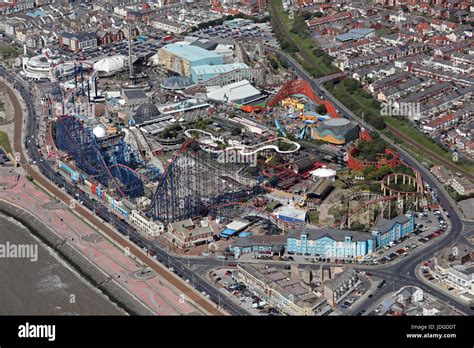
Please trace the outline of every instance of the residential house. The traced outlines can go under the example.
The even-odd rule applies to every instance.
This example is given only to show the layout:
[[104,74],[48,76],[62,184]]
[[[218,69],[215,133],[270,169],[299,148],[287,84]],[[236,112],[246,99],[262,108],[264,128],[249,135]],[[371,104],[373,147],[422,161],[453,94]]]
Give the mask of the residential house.
[[447,170],[444,166],[440,165],[436,166],[433,166],[430,170],[433,174],[441,183],[446,185],[450,185],[453,174],[451,171]]
[[335,278],[329,280],[324,283],[324,296],[327,300],[330,305],[335,306],[341,302],[357,285],[359,282],[359,278],[357,273],[354,269],[350,268],[338,274],[337,274]]
[[470,180],[465,177],[461,176],[461,177],[457,176],[453,176],[452,179],[451,183],[451,187],[460,195],[469,195],[474,193],[474,185]]
[[98,43],[97,33],[93,32],[85,32],[75,33],[65,32],[61,34],[59,40],[59,44],[65,49],[75,52],[97,47]]

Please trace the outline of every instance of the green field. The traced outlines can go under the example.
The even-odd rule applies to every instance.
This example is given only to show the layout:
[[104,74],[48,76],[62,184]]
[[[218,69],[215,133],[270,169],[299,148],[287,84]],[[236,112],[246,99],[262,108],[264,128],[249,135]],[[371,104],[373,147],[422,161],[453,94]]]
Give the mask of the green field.
[[[311,37],[303,37],[296,33],[291,32],[295,19],[290,19],[288,15],[283,8],[282,0],[269,0],[274,5],[276,11],[273,11],[273,6],[269,6],[272,25],[276,34],[280,40],[286,40],[285,33],[279,33],[277,22],[281,23],[286,33],[288,33],[293,42],[289,42],[291,49],[284,49],[294,57],[305,69],[316,77],[323,76],[339,72],[339,70],[334,66],[323,61],[324,56],[316,54],[317,44]],[[310,58],[311,62],[305,61],[302,55],[295,54],[303,52]],[[295,14],[296,19],[297,14]]]
[[8,135],[4,132],[0,131],[0,146],[2,146],[5,150],[7,152],[11,153],[11,150],[8,138]]
[[[380,104],[367,92],[360,87],[356,89],[350,89],[350,84],[345,81],[334,85],[330,83],[326,84],[326,89],[357,115],[364,119],[368,123],[380,130],[387,136],[396,140],[390,130],[384,127],[388,126],[399,131],[421,146],[446,160],[449,160],[452,168],[461,170],[474,174],[474,166],[470,163],[461,161],[456,163],[452,159],[452,154],[444,149],[420,132],[412,127],[409,121],[391,117],[382,117],[380,114]],[[438,163],[439,160],[421,152],[417,158],[429,163]],[[415,152],[413,146],[403,141],[398,140],[401,146],[412,153]]]
[[10,58],[14,58],[18,56],[21,51],[17,48],[11,45],[3,44],[1,44],[0,47],[0,57],[2,57],[5,59]]
[[363,90],[356,80],[346,78],[343,82],[336,84],[326,83],[325,86],[328,91],[354,113],[360,117],[365,121],[377,129],[381,130],[381,129],[385,128],[384,118],[380,114],[380,103],[374,99],[367,91]]
[[[427,137],[415,129],[410,125],[409,121],[404,121],[396,118],[390,117],[385,117],[385,122],[394,128],[403,133],[418,144],[449,161],[452,162],[452,166],[466,171],[474,175],[474,165],[467,163],[463,163],[462,161],[457,163],[452,160],[452,153],[449,152],[441,148],[438,144],[434,143],[431,139]],[[428,158],[436,162],[437,162],[436,158]],[[407,148],[407,144],[405,144],[404,148]],[[410,146],[408,143],[408,147]],[[425,159],[426,162],[426,156]]]

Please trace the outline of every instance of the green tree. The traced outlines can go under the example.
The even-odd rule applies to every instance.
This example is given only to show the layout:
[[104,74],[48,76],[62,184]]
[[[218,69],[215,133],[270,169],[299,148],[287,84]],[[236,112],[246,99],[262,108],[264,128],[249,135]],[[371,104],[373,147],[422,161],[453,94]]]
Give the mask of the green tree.
[[373,165],[369,165],[364,168],[362,172],[364,176],[365,179],[370,180],[375,172],[376,171],[376,167]]
[[234,128],[233,130],[232,128],[231,134],[232,136],[236,136],[240,135],[242,131],[241,130],[240,128]]
[[270,65],[274,68],[272,69],[278,69],[278,61],[272,56],[271,56],[268,58],[269,60]]
[[319,114],[326,114],[327,112],[326,106],[324,104],[320,104],[317,108],[316,112]]

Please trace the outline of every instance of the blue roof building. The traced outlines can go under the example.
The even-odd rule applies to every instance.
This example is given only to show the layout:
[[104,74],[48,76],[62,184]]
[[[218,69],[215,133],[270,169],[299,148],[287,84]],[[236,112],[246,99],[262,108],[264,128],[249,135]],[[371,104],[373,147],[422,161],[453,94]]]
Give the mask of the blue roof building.
[[287,235],[286,248],[288,252],[301,255],[308,255],[322,257],[339,257],[343,258],[352,257],[363,257],[368,254],[372,253],[375,249],[375,243],[374,238],[370,233],[366,233],[355,231],[338,230],[333,228],[320,228],[322,229],[306,228],[293,230]]
[[46,12],[40,9],[35,9],[34,11],[30,11],[26,13],[26,15],[33,18],[42,17],[46,15]]
[[191,78],[195,84],[201,83],[209,80],[222,74],[224,74],[234,70],[241,69],[248,69],[247,65],[243,63],[232,63],[234,64],[211,65],[205,65],[195,66],[191,67]]
[[204,65],[222,65],[224,62],[224,58],[216,53],[197,46],[176,43],[163,46],[158,52],[158,60],[162,65],[166,69],[188,77],[191,75],[191,68]]

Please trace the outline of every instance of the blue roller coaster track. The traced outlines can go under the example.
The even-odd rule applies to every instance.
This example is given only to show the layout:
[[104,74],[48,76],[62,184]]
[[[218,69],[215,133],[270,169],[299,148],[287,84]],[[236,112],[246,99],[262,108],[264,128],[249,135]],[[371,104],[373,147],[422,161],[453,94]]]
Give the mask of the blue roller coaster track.
[[56,146],[62,151],[66,152],[74,162],[77,167],[106,187],[111,187],[115,189],[120,196],[133,198],[142,196],[144,191],[143,183],[140,177],[134,169],[140,164],[139,156],[131,150],[129,146],[125,143],[122,137],[109,146],[107,145],[99,144],[96,138],[90,129],[86,128],[80,120],[73,116],[61,116],[56,123]]
[[217,155],[201,150],[196,141],[188,140],[176,154],[160,179],[147,214],[151,217],[162,222],[166,225],[169,223],[199,216],[215,215],[220,207],[230,206],[229,203],[242,201],[253,196],[262,190],[259,184],[242,185],[232,178],[236,166],[221,163],[217,162]]

